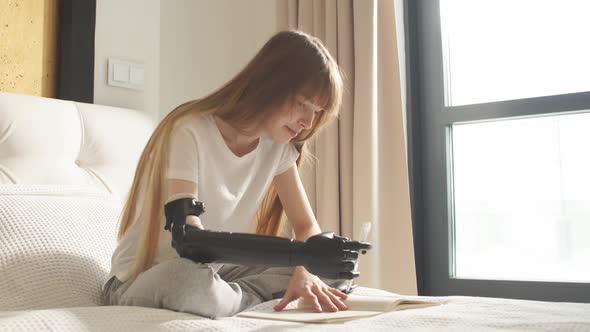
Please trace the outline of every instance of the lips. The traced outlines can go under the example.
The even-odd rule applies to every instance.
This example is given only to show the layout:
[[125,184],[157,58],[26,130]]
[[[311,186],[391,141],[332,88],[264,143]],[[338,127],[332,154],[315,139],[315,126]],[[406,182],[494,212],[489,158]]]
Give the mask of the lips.
[[293,130],[287,126],[286,127],[292,138],[293,136],[293,138],[296,137],[298,134],[299,133]]

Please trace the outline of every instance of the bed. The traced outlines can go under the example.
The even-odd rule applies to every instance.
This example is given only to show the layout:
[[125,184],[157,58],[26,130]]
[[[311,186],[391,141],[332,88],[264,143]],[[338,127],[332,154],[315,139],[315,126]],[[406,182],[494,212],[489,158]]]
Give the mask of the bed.
[[[161,309],[118,306],[103,306],[100,289],[110,268],[110,256],[116,244],[117,222],[126,190],[130,184],[137,159],[154,126],[154,122],[140,112],[127,109],[0,92],[0,249],[0,331],[354,331],[417,331],[434,330],[457,331],[590,331],[590,304],[547,302],[459,296],[418,298],[442,302],[439,306],[386,313],[374,317],[333,324],[310,324],[230,317],[213,320],[193,315]],[[361,286],[354,291],[358,295],[396,296],[390,292]],[[268,308],[274,301],[261,304],[251,310]]]

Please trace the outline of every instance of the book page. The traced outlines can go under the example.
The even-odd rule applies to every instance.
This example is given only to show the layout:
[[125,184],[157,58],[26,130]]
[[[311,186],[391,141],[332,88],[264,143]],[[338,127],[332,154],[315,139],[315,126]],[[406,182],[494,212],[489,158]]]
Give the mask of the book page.
[[[371,296],[367,296],[349,295],[347,299],[342,301],[349,307],[349,310],[362,311],[376,311],[383,312],[401,310],[408,308],[429,306],[438,304],[437,302],[415,299],[399,297]],[[297,307],[299,309],[308,309],[311,311],[310,307],[303,304],[299,300]],[[322,306],[322,310],[326,311],[328,310]]]
[[300,322],[321,323],[341,322],[358,318],[375,316],[383,312],[371,311],[361,311],[347,310],[335,312],[325,312],[317,313],[309,310],[297,309],[285,309],[279,312],[275,311],[272,309],[265,309],[260,311],[247,311],[239,313],[237,316],[241,317],[288,321]]
[[278,312],[273,310],[271,306],[260,307],[252,311],[247,311],[237,314],[242,317],[302,322],[323,323],[342,322],[353,319],[374,316],[386,312],[398,310],[402,310],[432,306],[440,304],[439,302],[434,302],[415,299],[406,299],[397,297],[367,296],[349,295],[347,299],[343,301],[350,308],[347,310],[332,312],[326,310],[320,313],[314,312],[311,308],[301,304],[301,301],[295,305],[290,305],[282,311]]

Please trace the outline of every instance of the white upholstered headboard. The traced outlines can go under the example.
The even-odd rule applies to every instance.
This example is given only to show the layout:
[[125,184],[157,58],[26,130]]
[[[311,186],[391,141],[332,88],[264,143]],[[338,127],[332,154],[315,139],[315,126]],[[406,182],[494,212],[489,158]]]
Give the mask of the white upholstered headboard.
[[141,112],[127,109],[24,95],[0,92],[0,184],[69,185],[92,187],[110,192],[120,197],[125,195],[132,181],[137,161],[155,126],[153,120]]

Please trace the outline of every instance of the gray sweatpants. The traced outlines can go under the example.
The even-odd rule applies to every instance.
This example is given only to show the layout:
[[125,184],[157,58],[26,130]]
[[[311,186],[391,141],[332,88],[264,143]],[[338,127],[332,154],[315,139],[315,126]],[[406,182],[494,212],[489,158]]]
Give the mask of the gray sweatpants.
[[[115,276],[104,285],[104,300],[106,305],[124,305],[162,308],[189,313],[211,318],[231,316],[252,306],[275,298],[279,298],[286,289],[293,273],[293,267],[252,267],[227,264],[200,264],[184,258],[176,258],[161,263],[140,274],[135,281],[120,282]],[[321,279],[326,283],[334,287],[341,285],[345,280],[340,281]]]

